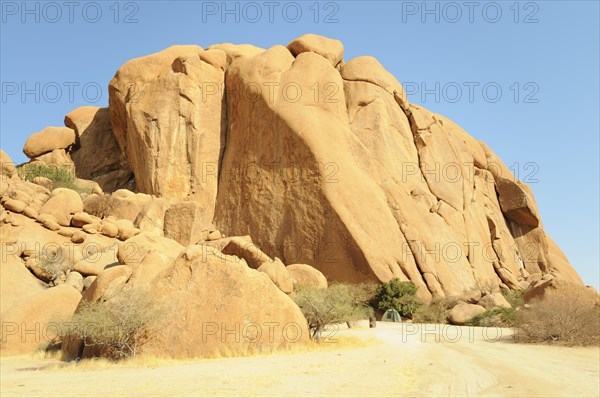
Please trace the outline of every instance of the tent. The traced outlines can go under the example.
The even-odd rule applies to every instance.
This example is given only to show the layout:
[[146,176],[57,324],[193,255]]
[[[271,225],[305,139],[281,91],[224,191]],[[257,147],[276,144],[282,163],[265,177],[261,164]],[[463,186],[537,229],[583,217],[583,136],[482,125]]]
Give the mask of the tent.
[[397,310],[392,309],[388,309],[383,315],[381,319],[381,321],[386,322],[401,322],[401,318],[400,315]]

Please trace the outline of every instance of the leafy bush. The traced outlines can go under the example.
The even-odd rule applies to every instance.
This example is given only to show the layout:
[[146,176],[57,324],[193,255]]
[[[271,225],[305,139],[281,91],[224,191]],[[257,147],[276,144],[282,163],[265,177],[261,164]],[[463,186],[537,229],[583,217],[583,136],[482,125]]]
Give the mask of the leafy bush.
[[493,327],[513,327],[517,325],[518,317],[518,312],[516,308],[499,308],[501,307],[488,310],[472,318],[465,323],[468,326]]
[[583,287],[575,286],[562,287],[559,291],[547,292],[543,299],[535,301],[522,311],[522,315],[519,320],[519,329],[517,335],[517,340],[523,342],[538,343],[542,342],[569,345],[600,345],[600,309],[598,305],[598,296]]
[[91,302],[83,300],[74,315],[68,323],[68,327],[61,328],[64,334],[60,339],[73,338],[82,340],[86,346],[95,346],[99,355],[118,360],[136,356],[140,348],[154,337],[160,330],[170,311],[166,303],[157,302],[149,292],[131,288],[121,291],[106,301]]
[[395,309],[402,317],[411,318],[422,304],[420,300],[416,297],[417,287],[411,282],[404,282],[397,278],[396,278],[380,285],[376,289],[374,301],[377,308],[382,311],[386,311],[389,309]]
[[293,294],[292,298],[300,308],[307,320],[310,333],[312,339],[318,342],[322,331],[327,325],[363,319],[370,317],[374,311],[368,305],[372,293],[368,285],[358,285],[332,284],[326,289],[320,289],[309,287],[300,288]]

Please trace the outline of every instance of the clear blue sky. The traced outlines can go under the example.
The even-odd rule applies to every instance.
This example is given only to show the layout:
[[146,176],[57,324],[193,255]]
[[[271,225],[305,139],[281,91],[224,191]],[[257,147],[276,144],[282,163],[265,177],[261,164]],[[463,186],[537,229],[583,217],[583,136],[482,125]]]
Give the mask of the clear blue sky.
[[[475,137],[485,141],[511,167],[532,185],[548,233],[555,239],[587,283],[599,286],[599,6],[597,1],[501,2],[434,2],[375,2],[371,1],[307,2],[227,2],[232,13],[226,13],[222,2],[182,1],[156,1],[104,2],[42,2],[2,1],[1,48],[1,147],[18,163],[26,160],[21,150],[26,137],[48,125],[62,125],[65,113],[81,105],[107,106],[107,84],[120,65],[129,59],[155,52],[174,44],[197,44],[204,46],[220,42],[249,43],[263,47],[286,43],[304,33],[317,33],[344,41],[347,60],[360,55],[373,55],[411,91],[410,100],[453,119]],[[39,94],[39,101],[33,93],[21,98],[22,85]],[[422,97],[422,87],[438,93]]]

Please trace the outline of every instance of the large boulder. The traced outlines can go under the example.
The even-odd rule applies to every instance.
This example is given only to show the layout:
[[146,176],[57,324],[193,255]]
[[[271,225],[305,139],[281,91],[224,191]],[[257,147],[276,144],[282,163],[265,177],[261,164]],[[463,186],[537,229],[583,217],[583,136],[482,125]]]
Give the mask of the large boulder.
[[34,158],[57,149],[65,149],[75,144],[76,139],[74,130],[66,127],[46,127],[46,128],[28,137],[23,149],[24,154],[30,158]]
[[84,211],[92,215],[101,218],[113,217],[116,219],[126,219],[135,222],[143,209],[153,201],[153,197],[149,195],[140,193],[135,193],[125,189],[120,189],[109,195],[101,195],[93,194],[86,197],[84,201]]
[[44,290],[44,285],[35,277],[31,273],[26,267],[24,263],[14,254],[9,254],[12,250],[7,246],[3,236],[2,246],[0,249],[1,253],[0,264],[0,314],[15,305],[23,301],[26,301],[28,297]]
[[71,189],[63,188],[58,188],[53,190],[51,195],[47,202],[40,208],[39,213],[40,215],[47,214],[52,215],[61,226],[69,226],[71,221],[71,217],[76,213],[83,211],[83,202],[79,194]]
[[[249,268],[244,262],[236,262],[221,254],[206,250],[207,246],[195,246],[183,253],[155,278],[149,291],[153,299],[170,305],[169,315],[164,318],[160,333],[140,350],[144,353],[181,358],[191,358],[218,354],[239,355],[249,352],[283,347],[309,340],[306,322],[301,312],[291,299],[274,285],[266,274]],[[103,285],[103,293],[95,287],[109,270],[101,274],[84,295],[84,299],[108,301],[121,291],[138,287],[135,278],[127,279],[131,271],[123,273],[118,267],[110,270],[111,275]],[[71,341],[62,346],[67,356],[74,357],[81,353],[83,357],[103,354],[102,347],[83,347],[81,341]],[[109,288],[117,282],[118,289]]]
[[520,181],[515,181],[504,178],[498,178],[495,180],[498,193],[500,205],[505,216],[523,225],[534,227],[539,226],[539,217],[537,207],[530,187]]
[[288,271],[285,266],[280,259],[276,258],[264,263],[258,267],[257,271],[267,274],[276,286],[286,294],[291,294],[293,291],[293,281]]
[[264,263],[272,261],[273,260],[256,245],[252,241],[249,237],[232,237],[230,238],[226,238],[226,242],[221,242],[217,241],[213,243],[213,246],[218,248],[223,254],[236,256],[241,259],[245,260],[250,268],[257,269]]
[[453,307],[448,316],[450,322],[455,325],[463,325],[469,320],[476,316],[481,314],[487,310],[484,307],[479,305],[461,302],[454,307]]
[[16,173],[16,169],[14,164],[11,158],[4,151],[0,149],[0,178],[10,178]]
[[112,192],[122,188],[135,190],[135,182],[127,161],[122,155],[112,129],[109,109],[90,106],[83,106],[72,111],[65,116],[65,125],[75,131],[77,139],[73,149],[71,150],[70,155],[76,167],[76,173],[79,178],[96,181],[105,192]]
[[0,315],[2,319],[3,343],[1,350],[2,354],[18,354],[31,353],[36,349],[52,341],[60,327],[61,323],[70,319],[78,305],[81,298],[81,293],[71,286],[64,284],[44,290],[14,304]]
[[117,258],[118,250],[117,244],[113,244],[113,245],[96,251],[86,256],[74,264],[72,270],[77,272],[84,276],[97,276],[106,268],[113,266],[117,266],[119,263]]
[[323,274],[312,266],[305,264],[291,264],[286,267],[293,281],[294,287],[300,286],[317,288],[322,289],[326,289],[328,286],[327,280]]
[[305,52],[314,52],[324,57],[331,62],[333,66],[335,66],[342,62],[344,57],[344,47],[341,41],[313,34],[306,34],[289,43],[287,47],[291,53],[295,56]]
[[477,304],[483,307],[488,310],[495,308],[511,308],[510,304],[502,294],[498,292],[494,293],[489,293],[485,295],[479,299]]
[[175,241],[161,236],[154,235],[147,233],[141,233],[119,244],[117,255],[118,261],[122,264],[126,264],[134,267],[140,264],[146,257],[150,253],[155,251],[158,255],[156,259],[162,261],[162,264],[166,265],[179,256],[184,247]]

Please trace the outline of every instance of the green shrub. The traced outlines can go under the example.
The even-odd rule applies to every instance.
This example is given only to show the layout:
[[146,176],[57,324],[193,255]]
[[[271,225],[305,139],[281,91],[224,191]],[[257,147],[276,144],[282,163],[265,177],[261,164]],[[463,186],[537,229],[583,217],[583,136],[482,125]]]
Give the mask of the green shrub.
[[40,163],[32,163],[30,164],[26,164],[18,168],[18,173],[21,178],[25,180],[30,181],[37,177],[42,177],[47,178],[56,183],[61,183],[65,184],[74,183],[75,179],[75,175],[66,167],[62,167]]
[[375,293],[374,302],[377,308],[382,311],[386,311],[389,309],[395,309],[403,317],[412,318],[415,313],[422,305],[421,301],[416,297],[417,287],[411,282],[404,282],[397,278],[395,278],[386,283],[380,284],[377,288]]
[[468,320],[465,324],[468,326],[493,327],[514,327],[517,325],[518,317],[518,311],[514,308],[493,308]]
[[91,193],[91,189],[82,189],[77,183],[75,174],[67,167],[63,167],[54,165],[50,165],[42,163],[31,163],[18,167],[18,174],[23,180],[30,181],[37,177],[41,177],[48,178],[52,183],[50,189],[63,188],[67,188],[75,191],[79,193]]
[[363,319],[370,317],[373,313],[373,309],[367,305],[372,295],[370,285],[358,285],[332,284],[326,289],[320,289],[309,287],[300,288],[291,296],[302,311],[308,323],[311,338],[316,341],[320,341],[321,333],[326,326],[328,325]]

